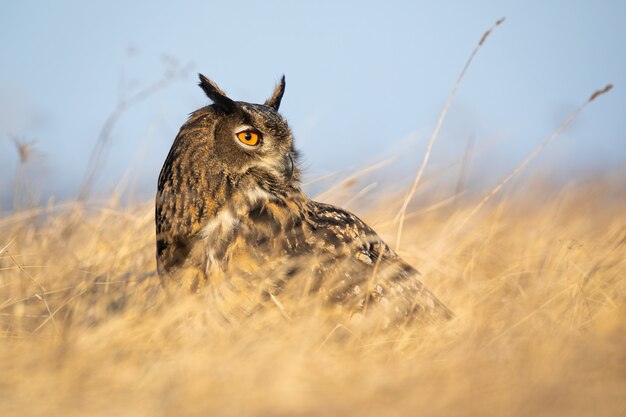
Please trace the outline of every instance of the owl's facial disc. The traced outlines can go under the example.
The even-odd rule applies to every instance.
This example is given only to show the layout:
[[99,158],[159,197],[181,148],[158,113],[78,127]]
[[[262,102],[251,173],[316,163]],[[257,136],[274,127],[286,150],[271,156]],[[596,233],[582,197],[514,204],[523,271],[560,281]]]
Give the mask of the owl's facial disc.
[[[277,130],[276,127],[265,125],[263,119],[256,118],[247,113],[232,127],[230,141],[234,142],[236,148],[240,149],[243,153],[239,152],[240,157],[236,160],[243,162],[240,166],[241,173],[249,173],[253,175],[269,175],[279,181],[290,181],[294,175],[295,166],[291,151],[291,138],[285,135],[285,131]],[[230,169],[235,168],[231,164]]]

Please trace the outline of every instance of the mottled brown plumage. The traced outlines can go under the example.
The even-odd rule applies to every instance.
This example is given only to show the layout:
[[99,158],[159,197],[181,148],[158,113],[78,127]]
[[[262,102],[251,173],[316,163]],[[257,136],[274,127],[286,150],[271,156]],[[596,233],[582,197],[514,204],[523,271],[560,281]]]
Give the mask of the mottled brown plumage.
[[195,111],[181,128],[168,155],[159,177],[156,205],[157,257],[159,275],[166,289],[188,288],[195,292],[206,286],[219,296],[229,292],[241,295],[240,313],[251,314],[269,299],[276,301],[276,297],[301,297],[319,293],[326,302],[352,314],[376,308],[385,310],[389,322],[418,318],[449,317],[450,311],[424,287],[418,278],[419,273],[395,254],[372,229],[353,214],[339,208],[310,200],[301,190],[298,157],[288,125],[278,112],[285,86],[284,77],[264,105],[232,101],[211,81],[200,74],[200,85],[214,104]]

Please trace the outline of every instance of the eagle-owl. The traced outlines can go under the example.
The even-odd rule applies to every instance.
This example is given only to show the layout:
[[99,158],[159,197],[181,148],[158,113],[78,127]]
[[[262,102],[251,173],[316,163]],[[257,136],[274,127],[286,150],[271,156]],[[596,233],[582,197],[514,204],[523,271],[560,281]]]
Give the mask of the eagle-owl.
[[384,310],[387,322],[450,317],[451,313],[419,280],[417,270],[398,257],[376,233],[354,214],[337,207],[311,200],[301,191],[298,158],[290,128],[278,111],[285,88],[284,75],[264,105],[233,101],[214,83],[200,73],[200,86],[213,103],[192,113],[177,135],[159,175],[156,207],[157,265],[161,281],[167,290],[185,288],[198,292],[202,287],[223,298],[229,293],[236,294],[233,310],[248,315],[270,302],[319,294],[325,305],[360,316],[367,310]]

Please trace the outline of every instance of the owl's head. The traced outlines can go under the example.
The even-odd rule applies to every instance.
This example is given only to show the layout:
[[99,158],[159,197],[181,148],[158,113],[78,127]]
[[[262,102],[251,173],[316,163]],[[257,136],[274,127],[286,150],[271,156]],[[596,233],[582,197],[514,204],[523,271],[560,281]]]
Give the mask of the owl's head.
[[236,178],[241,185],[249,184],[259,184],[277,191],[287,191],[293,185],[297,185],[299,178],[299,171],[297,167],[297,153],[294,148],[292,134],[285,120],[278,111],[285,88],[284,75],[270,97],[262,104],[257,104],[235,101],[230,98],[213,82],[200,73],[200,86],[213,103],[193,113],[181,131],[185,130],[186,136],[193,136],[195,141],[199,141],[204,153],[208,158],[204,161],[213,172],[227,175],[232,178]]

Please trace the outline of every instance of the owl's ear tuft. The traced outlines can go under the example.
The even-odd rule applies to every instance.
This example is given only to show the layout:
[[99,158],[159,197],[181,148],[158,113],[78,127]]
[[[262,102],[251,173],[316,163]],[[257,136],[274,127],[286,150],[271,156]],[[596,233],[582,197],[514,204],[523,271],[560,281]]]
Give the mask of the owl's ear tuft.
[[286,84],[285,81],[285,76],[283,75],[279,83],[277,84],[271,97],[265,101],[265,105],[269,106],[277,110],[278,110],[284,93]]
[[217,85],[202,74],[198,74],[200,81],[198,85],[202,88],[205,93],[214,103],[214,104],[223,109],[228,111],[234,107],[234,101],[227,97],[226,95]]

